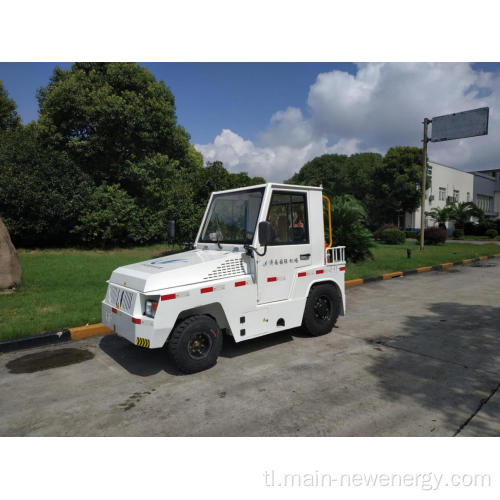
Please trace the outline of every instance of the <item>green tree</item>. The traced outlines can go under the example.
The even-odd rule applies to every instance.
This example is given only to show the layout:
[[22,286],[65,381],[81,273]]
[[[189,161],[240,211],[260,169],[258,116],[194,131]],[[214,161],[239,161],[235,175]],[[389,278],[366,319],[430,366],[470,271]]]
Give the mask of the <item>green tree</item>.
[[374,180],[377,169],[383,166],[383,158],[379,153],[356,153],[350,156],[334,154],[326,154],[315,158],[303,166],[300,171],[285,182],[292,184],[311,185],[322,185],[325,193],[330,197],[346,194],[353,195],[357,200],[361,201],[368,212],[370,217],[371,208],[376,197],[374,186]]
[[142,244],[150,239],[148,219],[132,197],[127,194],[119,185],[109,185],[103,184],[96,188],[90,196],[79,217],[79,223],[72,229],[72,233],[76,235],[81,243],[88,246],[99,247],[119,246],[125,243]]
[[0,79],[0,133],[9,129],[16,128],[20,126],[21,122],[19,117],[16,111],[16,105],[15,101],[9,98],[7,92],[4,88],[2,81]]
[[74,63],[70,70],[55,69],[48,85],[39,89],[38,96],[40,111],[39,124],[45,143],[55,150],[66,152],[79,168],[88,173],[98,185],[103,181],[121,184],[124,176],[123,167],[125,161],[140,161],[152,154],[163,154],[185,163],[194,163],[200,159],[195,157],[190,147],[188,134],[177,122],[174,96],[165,83],[157,81],[149,70],[133,63]]
[[292,184],[318,186],[323,185],[324,192],[329,196],[334,196],[347,193],[348,189],[345,181],[349,182],[346,173],[347,170],[348,156],[335,154],[326,154],[315,158],[304,165],[299,172],[284,182]]
[[406,212],[413,212],[420,206],[421,196],[421,175],[422,149],[415,147],[399,146],[390,148],[383,159],[383,163],[376,168],[374,174],[374,188],[372,204],[370,210],[370,222],[375,226],[384,223],[401,223]]
[[43,246],[68,245],[75,242],[71,237],[70,230],[77,221],[78,215],[84,207],[93,187],[91,179],[77,168],[66,153],[48,150],[39,141],[37,124],[33,122],[24,127],[20,126],[3,134],[0,143],[0,215],[4,220],[16,246]]

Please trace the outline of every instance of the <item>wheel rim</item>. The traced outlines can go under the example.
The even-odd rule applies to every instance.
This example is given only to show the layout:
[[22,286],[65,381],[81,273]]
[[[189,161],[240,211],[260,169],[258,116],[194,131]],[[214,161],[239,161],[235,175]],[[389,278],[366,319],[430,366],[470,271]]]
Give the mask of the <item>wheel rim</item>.
[[191,337],[188,342],[187,349],[189,356],[193,359],[198,360],[206,358],[211,349],[213,341],[211,336],[205,332],[195,332]]
[[317,298],[313,308],[316,320],[324,322],[329,321],[331,317],[332,313],[332,304],[330,298],[325,295],[322,295]]

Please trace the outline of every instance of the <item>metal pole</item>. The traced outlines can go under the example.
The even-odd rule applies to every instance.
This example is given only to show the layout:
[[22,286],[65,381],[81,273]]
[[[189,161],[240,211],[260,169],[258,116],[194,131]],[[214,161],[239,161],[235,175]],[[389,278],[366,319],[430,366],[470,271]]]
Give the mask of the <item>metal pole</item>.
[[424,250],[424,245],[425,205],[426,181],[427,159],[427,144],[429,140],[427,134],[428,129],[428,125],[432,121],[424,117],[423,150],[422,177],[421,198],[421,218],[420,227],[421,225],[420,234],[420,250]]

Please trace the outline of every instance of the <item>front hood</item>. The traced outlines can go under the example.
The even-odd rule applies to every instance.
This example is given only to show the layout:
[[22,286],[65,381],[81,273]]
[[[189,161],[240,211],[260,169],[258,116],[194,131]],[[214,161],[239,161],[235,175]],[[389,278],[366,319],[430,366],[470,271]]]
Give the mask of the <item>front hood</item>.
[[186,285],[233,276],[248,274],[248,257],[238,252],[215,250],[202,250],[196,249],[191,251],[175,254],[129,265],[118,268],[111,275],[110,282],[140,291],[147,292]]

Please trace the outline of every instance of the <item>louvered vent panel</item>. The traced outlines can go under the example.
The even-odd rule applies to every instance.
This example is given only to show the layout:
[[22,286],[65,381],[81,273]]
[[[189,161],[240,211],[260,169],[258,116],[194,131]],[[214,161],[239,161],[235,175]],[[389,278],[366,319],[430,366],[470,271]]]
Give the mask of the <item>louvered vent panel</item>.
[[107,291],[106,302],[112,306],[117,308],[117,303],[119,309],[124,311],[128,313],[131,313],[133,309],[134,301],[136,294],[132,292],[119,288],[110,284]]
[[246,274],[246,271],[243,262],[242,258],[236,258],[225,261],[221,264],[211,272],[203,279],[207,280],[221,278],[236,276]]

